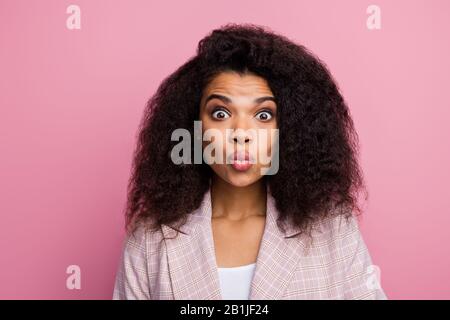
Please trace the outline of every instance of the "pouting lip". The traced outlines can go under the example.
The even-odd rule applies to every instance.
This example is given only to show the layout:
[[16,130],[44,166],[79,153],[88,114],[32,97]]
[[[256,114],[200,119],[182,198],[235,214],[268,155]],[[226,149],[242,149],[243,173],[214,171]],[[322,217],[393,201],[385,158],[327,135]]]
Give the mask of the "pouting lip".
[[228,158],[229,162],[233,162],[237,160],[244,161],[248,161],[253,162],[253,156],[251,156],[249,152],[245,151],[237,151],[231,154],[230,154]]

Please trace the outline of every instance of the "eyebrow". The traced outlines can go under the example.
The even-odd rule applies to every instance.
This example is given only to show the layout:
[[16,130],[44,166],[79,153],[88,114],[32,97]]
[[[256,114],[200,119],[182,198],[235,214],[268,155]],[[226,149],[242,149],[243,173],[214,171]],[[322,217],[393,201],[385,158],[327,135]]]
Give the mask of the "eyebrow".
[[[225,103],[231,104],[232,102],[233,101],[229,98],[225,96],[217,94],[212,94],[208,96],[208,97],[205,101],[204,105],[206,105],[209,100],[214,99],[218,99]],[[276,103],[276,101],[274,97],[272,96],[264,96],[262,97],[256,98],[254,101],[254,103],[259,104],[267,100],[272,101]]]

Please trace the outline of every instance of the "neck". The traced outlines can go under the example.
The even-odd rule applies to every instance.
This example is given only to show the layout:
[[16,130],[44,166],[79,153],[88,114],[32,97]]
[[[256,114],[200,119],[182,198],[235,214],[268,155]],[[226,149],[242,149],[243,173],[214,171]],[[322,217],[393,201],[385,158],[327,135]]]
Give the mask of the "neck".
[[214,175],[212,179],[211,193],[212,209],[212,218],[225,218],[234,221],[242,220],[252,216],[265,216],[266,212],[266,200],[267,195],[266,186],[264,179],[260,179],[256,182],[250,185],[243,187],[239,187],[232,185],[215,175]]

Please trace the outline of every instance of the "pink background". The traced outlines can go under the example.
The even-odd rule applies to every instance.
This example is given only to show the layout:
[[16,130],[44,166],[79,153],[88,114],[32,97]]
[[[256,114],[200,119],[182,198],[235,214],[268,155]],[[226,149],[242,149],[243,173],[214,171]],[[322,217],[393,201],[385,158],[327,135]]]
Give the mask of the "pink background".
[[[305,45],[325,61],[337,80],[351,109],[362,144],[361,159],[370,194],[361,228],[374,262],[380,267],[382,285],[390,299],[450,299],[450,197],[448,183],[450,176],[449,74],[450,68],[450,1],[308,1],[85,1],[35,1],[0,0],[0,6],[0,253],[0,298],[110,299],[123,237],[123,213],[126,197],[126,188],[138,125],[146,101],[154,92],[162,79],[193,55],[198,41],[212,29],[228,22],[249,22],[265,25]],[[81,290],[67,290],[66,285],[66,267],[72,264],[82,267]],[[81,7],[81,30],[66,29],[66,7],[75,3]],[[366,8],[373,3],[381,7],[381,30],[368,30]]]

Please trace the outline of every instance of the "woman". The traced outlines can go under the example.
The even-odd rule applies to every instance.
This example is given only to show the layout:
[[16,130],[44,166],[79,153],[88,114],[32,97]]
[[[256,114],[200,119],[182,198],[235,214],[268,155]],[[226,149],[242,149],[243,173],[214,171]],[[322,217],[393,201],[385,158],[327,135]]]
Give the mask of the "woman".
[[[197,54],[162,82],[156,93],[148,102],[141,126],[129,188],[127,212],[127,236],[116,278],[113,299],[386,299],[385,295],[372,271],[374,267],[358,227],[356,216],[361,210],[357,203],[358,191],[365,190],[362,174],[357,161],[357,138],[348,108],[335,82],[324,64],[304,47],[261,26],[229,24],[212,32],[199,42]],[[187,142],[188,148],[179,149],[181,132],[196,138]],[[191,159],[199,142],[202,154]],[[264,154],[269,155],[269,162],[261,161]]]

